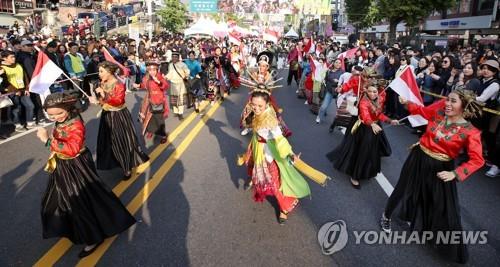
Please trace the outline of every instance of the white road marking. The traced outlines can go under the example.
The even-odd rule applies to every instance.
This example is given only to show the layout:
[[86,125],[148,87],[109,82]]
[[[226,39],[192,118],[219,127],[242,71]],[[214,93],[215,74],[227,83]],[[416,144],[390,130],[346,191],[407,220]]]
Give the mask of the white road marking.
[[384,174],[380,172],[377,175],[375,178],[386,194],[389,196],[391,195],[394,189],[394,188],[388,180],[384,175]]
[[16,132],[16,134],[15,135],[8,138],[4,140],[0,141],[0,145],[1,145],[10,141],[14,140],[31,133],[37,131],[37,128],[41,127],[45,127],[44,128],[48,126],[53,125],[53,123],[44,123],[44,124],[36,126],[37,127],[28,130],[24,132]]

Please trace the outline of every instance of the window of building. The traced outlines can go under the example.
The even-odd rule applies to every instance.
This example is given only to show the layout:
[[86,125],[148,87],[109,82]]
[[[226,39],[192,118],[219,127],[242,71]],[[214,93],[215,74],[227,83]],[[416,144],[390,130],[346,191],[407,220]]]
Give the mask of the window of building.
[[14,1],[10,0],[0,0],[0,12],[5,13],[13,13],[12,2]]
[[496,0],[479,0],[478,3],[477,11],[484,11],[493,10],[494,5],[495,1]]

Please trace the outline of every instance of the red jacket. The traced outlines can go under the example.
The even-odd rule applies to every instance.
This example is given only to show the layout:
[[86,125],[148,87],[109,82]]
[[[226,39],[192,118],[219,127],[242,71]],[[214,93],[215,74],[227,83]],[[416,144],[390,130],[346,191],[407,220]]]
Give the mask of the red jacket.
[[165,92],[169,87],[169,86],[168,82],[164,79],[162,74],[159,71],[156,77],[160,82],[160,85],[151,78],[148,79],[148,76],[144,77],[141,84],[140,88],[148,90],[150,101],[151,102],[156,105],[165,102],[166,99]]
[[378,107],[375,106],[369,98],[366,96],[361,99],[359,106],[359,114],[360,118],[365,125],[370,125],[374,122],[380,121],[387,122],[392,121],[383,113],[385,98],[380,96],[377,98]]
[[56,124],[56,126],[53,130],[52,137],[49,142],[49,147],[51,152],[56,152],[62,154],[69,157],[73,157],[77,156],[80,152],[84,145],[85,137],[85,128],[83,123],[79,117],[67,120],[66,122]]
[[124,104],[125,104],[125,86],[123,83],[117,82],[114,88],[109,92],[105,92],[105,96],[104,97],[103,102],[112,106],[118,107]]
[[426,131],[420,140],[420,145],[436,153],[446,154],[453,159],[457,158],[459,154],[462,150],[466,150],[468,154],[469,160],[459,165],[454,171],[461,182],[484,165],[484,160],[482,152],[481,136],[481,132],[473,126],[470,122],[462,123],[455,123],[446,125],[446,117],[444,111],[444,107],[445,99],[426,107],[421,106],[408,102],[408,111],[413,115],[418,114],[428,120],[428,123]]

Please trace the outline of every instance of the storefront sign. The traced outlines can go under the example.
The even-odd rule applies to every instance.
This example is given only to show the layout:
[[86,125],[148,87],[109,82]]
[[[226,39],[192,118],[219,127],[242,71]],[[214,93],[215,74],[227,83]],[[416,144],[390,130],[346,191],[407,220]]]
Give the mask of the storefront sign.
[[214,13],[218,12],[217,0],[192,0],[190,3],[190,12],[210,13]]
[[492,18],[491,14],[486,16],[482,16],[466,17],[449,19],[441,20],[436,20],[426,21],[425,24],[424,30],[450,30],[481,29],[486,29],[491,28],[491,22]]
[[31,0],[15,0],[14,3],[16,9],[33,9],[33,1]]

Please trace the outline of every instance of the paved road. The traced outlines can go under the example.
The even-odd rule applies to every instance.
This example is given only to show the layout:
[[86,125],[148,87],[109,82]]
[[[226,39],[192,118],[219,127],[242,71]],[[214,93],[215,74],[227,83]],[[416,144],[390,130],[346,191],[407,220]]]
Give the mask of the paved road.
[[[338,131],[330,134],[326,123],[315,125],[313,116],[303,102],[295,97],[296,87],[276,89],[275,95],[284,112],[285,120],[294,133],[290,140],[296,153],[301,152],[303,160],[335,178],[324,188],[310,182],[313,197],[301,201],[285,226],[278,225],[273,202],[254,203],[249,192],[242,189],[245,169],[235,165],[235,156],[246,148],[249,138],[240,136],[238,126],[239,115],[247,96],[247,90],[242,88],[221,104],[206,108],[204,117],[193,115],[187,116],[182,123],[175,118],[167,119],[167,127],[170,134],[171,144],[147,148],[154,159],[149,168],[128,182],[121,182],[121,172],[117,170],[100,172],[101,177],[114,191],[134,214],[139,222],[128,231],[107,242],[85,261],[78,261],[77,255],[81,248],[59,239],[43,240],[41,236],[40,203],[48,178],[43,169],[48,153],[32,133],[0,145],[2,153],[0,187],[0,208],[2,215],[0,222],[0,266],[46,266],[53,264],[60,266],[87,266],[95,264],[102,266],[365,266],[421,266],[454,265],[425,245],[379,245],[355,244],[353,231],[378,230],[378,220],[387,199],[387,194],[376,179],[363,183],[360,191],[353,190],[346,176],[334,170],[324,155],[341,142],[342,134]],[[458,186],[463,225],[466,230],[488,230],[488,244],[469,246],[471,266],[500,266],[500,230],[499,226],[500,180],[486,177],[483,169]],[[407,147],[418,139],[406,128],[400,126],[387,128],[394,155],[383,159],[382,173],[392,187],[396,184],[401,167],[407,155]],[[347,246],[331,256],[323,255],[317,240],[317,232],[324,223],[342,219],[346,222],[349,235]],[[87,145],[95,152],[98,120],[95,116],[98,109],[93,107],[84,113],[87,124]],[[127,104],[133,115],[137,115],[143,92],[127,94]],[[404,224],[395,223],[394,229],[405,229]],[[328,115],[330,120],[335,112],[333,106]]]

